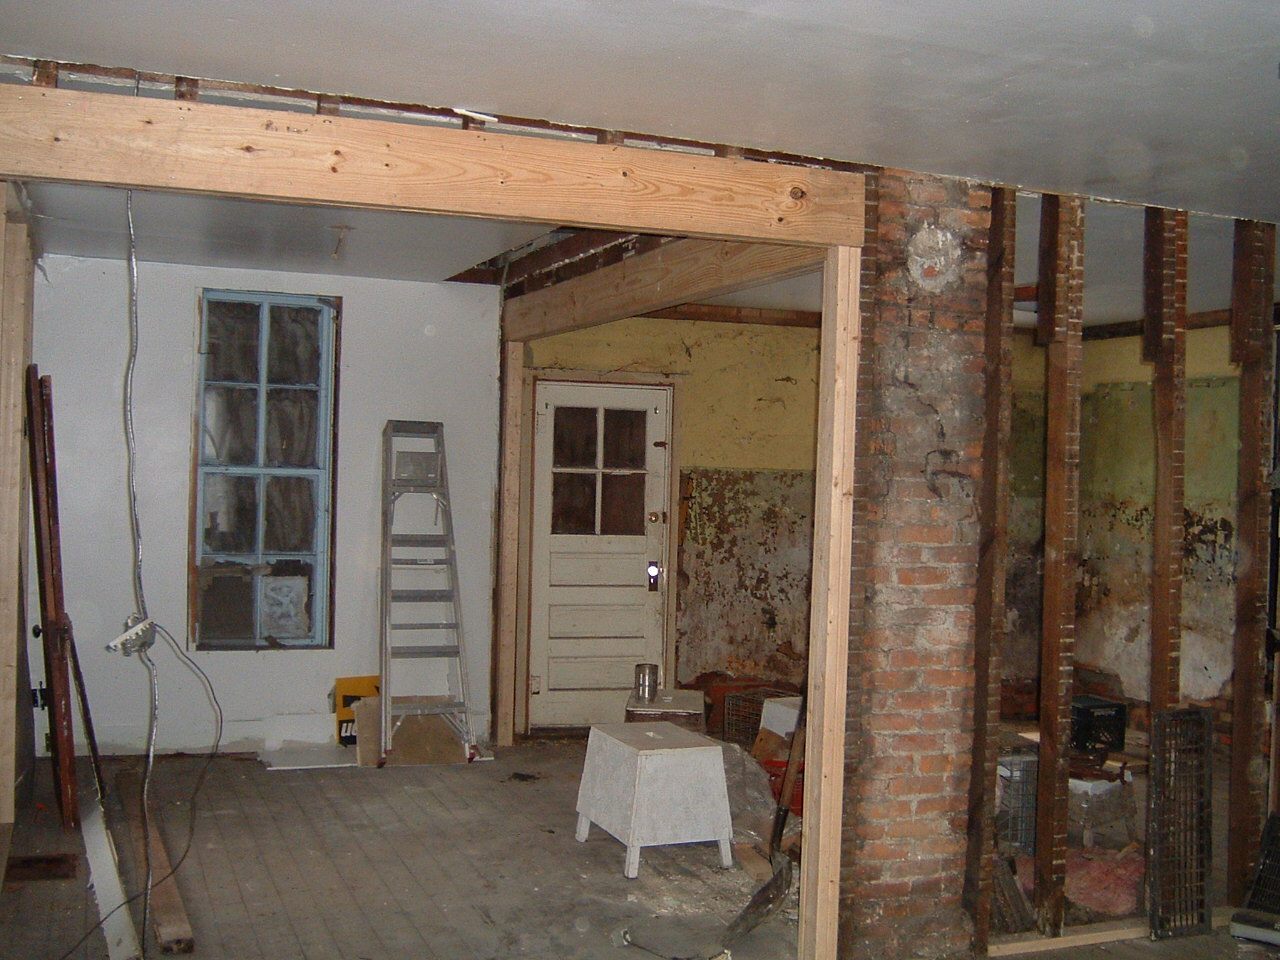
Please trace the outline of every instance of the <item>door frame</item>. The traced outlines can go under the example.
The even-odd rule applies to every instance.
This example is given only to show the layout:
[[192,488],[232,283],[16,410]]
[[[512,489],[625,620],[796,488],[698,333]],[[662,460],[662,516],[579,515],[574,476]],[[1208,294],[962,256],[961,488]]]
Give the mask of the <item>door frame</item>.
[[[835,958],[837,947],[849,620],[860,311],[861,248],[866,238],[866,183],[863,173],[827,168],[479,130],[448,129],[376,119],[292,113],[245,107],[5,83],[0,86],[0,130],[23,133],[0,137],[0,181],[50,181],[298,203],[467,216],[825,249],[808,695],[811,720],[806,747],[806,840],[812,852],[801,867],[799,958]],[[514,619],[517,591],[522,404],[527,346],[505,338],[500,344],[503,372],[494,646],[495,735],[500,743],[512,737]],[[0,306],[0,449],[16,463],[22,442],[13,378],[31,358],[21,301],[9,292],[32,282],[33,264],[16,252],[5,257]],[[6,629],[0,650],[0,708],[14,709],[16,646],[26,638]],[[0,487],[0,527],[20,523],[22,477],[5,476]],[[0,624],[15,627],[22,585],[0,582]],[[9,762],[0,763],[0,812],[8,812],[14,784]],[[11,735],[0,734],[0,762],[12,754]],[[0,549],[8,570],[14,546]],[[5,211],[6,234],[18,218]]]
[[605,372],[552,368],[527,368],[521,395],[522,410],[519,444],[521,459],[518,469],[521,477],[521,497],[516,507],[518,528],[517,553],[521,559],[517,571],[517,596],[515,652],[514,735],[521,736],[531,733],[529,693],[532,596],[533,504],[533,462],[536,388],[539,383],[665,387],[670,390],[670,432],[668,442],[668,527],[666,555],[663,559],[668,580],[663,599],[663,676],[674,679],[677,664],[675,644],[676,593],[675,575],[678,549],[679,445],[676,427],[677,412],[681,401],[680,376],[666,374]]

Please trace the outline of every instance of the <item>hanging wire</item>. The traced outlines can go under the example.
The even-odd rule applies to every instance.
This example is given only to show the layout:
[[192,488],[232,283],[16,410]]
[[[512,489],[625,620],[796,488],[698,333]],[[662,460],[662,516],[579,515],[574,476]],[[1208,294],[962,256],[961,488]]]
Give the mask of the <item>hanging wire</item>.
[[133,380],[137,357],[138,339],[138,278],[135,228],[133,214],[133,191],[129,189],[126,193],[126,214],[128,229],[128,310],[129,344],[122,396],[123,422],[126,444],[126,464],[131,541],[133,554],[133,589],[136,614],[139,621],[146,619],[147,613],[142,573],[143,553],[138,504],[136,473],[136,445],[133,417]]

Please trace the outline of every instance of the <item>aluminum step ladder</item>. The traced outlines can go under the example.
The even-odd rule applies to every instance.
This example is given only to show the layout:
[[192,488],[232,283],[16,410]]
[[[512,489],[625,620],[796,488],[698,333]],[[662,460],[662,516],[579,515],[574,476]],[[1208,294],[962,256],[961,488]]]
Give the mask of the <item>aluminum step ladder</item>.
[[446,719],[462,741],[464,757],[475,756],[475,744],[469,712],[455,544],[448,492],[443,425],[438,422],[391,420],[384,426],[383,443],[380,684],[381,706],[380,757],[385,760],[404,717],[436,714]]

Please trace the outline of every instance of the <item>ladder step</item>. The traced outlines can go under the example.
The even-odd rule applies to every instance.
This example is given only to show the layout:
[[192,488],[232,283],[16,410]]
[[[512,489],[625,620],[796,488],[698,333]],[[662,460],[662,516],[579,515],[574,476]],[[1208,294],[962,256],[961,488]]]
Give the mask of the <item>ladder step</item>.
[[459,713],[465,711],[465,703],[456,700],[431,702],[423,701],[397,702],[393,700],[390,706],[390,712],[393,717],[445,714]]
[[444,534],[392,534],[390,538],[392,547],[413,547],[446,546],[449,542],[448,536]]
[[391,657],[397,659],[452,658],[457,658],[460,654],[459,647],[455,645],[421,646],[393,646],[389,647]]
[[392,630],[416,630],[420,631],[433,630],[456,630],[458,626],[456,622],[412,622],[408,623],[393,623],[389,625]]
[[408,558],[392,558],[391,563],[394,566],[403,566],[407,567],[418,566],[450,566],[450,560],[443,558],[426,559]]
[[420,603],[436,603],[453,601],[453,590],[424,590],[402,589],[390,591],[390,598],[392,602]]
[[394,480],[387,485],[391,491],[397,493],[443,493],[445,488],[438,483],[425,483],[406,480]]

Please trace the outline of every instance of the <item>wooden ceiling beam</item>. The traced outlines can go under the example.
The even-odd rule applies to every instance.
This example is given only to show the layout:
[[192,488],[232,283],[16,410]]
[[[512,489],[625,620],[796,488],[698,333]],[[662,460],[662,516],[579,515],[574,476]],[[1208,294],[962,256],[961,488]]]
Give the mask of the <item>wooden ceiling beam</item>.
[[667,243],[647,253],[633,256],[584,276],[506,301],[503,308],[503,335],[506,340],[524,341],[641,315],[678,304],[720,296],[744,286],[801,275],[822,267],[825,256],[823,249],[689,239]]
[[338,116],[317,116],[191,101],[176,101],[0,84],[0,177],[196,193],[207,195],[466,216],[801,245],[860,244],[863,238],[864,179],[862,174],[579,142],[430,127]]
[[743,307],[719,304],[695,303],[684,303],[646,313],[641,316],[652,318],[732,323],[744,323],[805,328],[821,328],[821,311],[814,311]]

